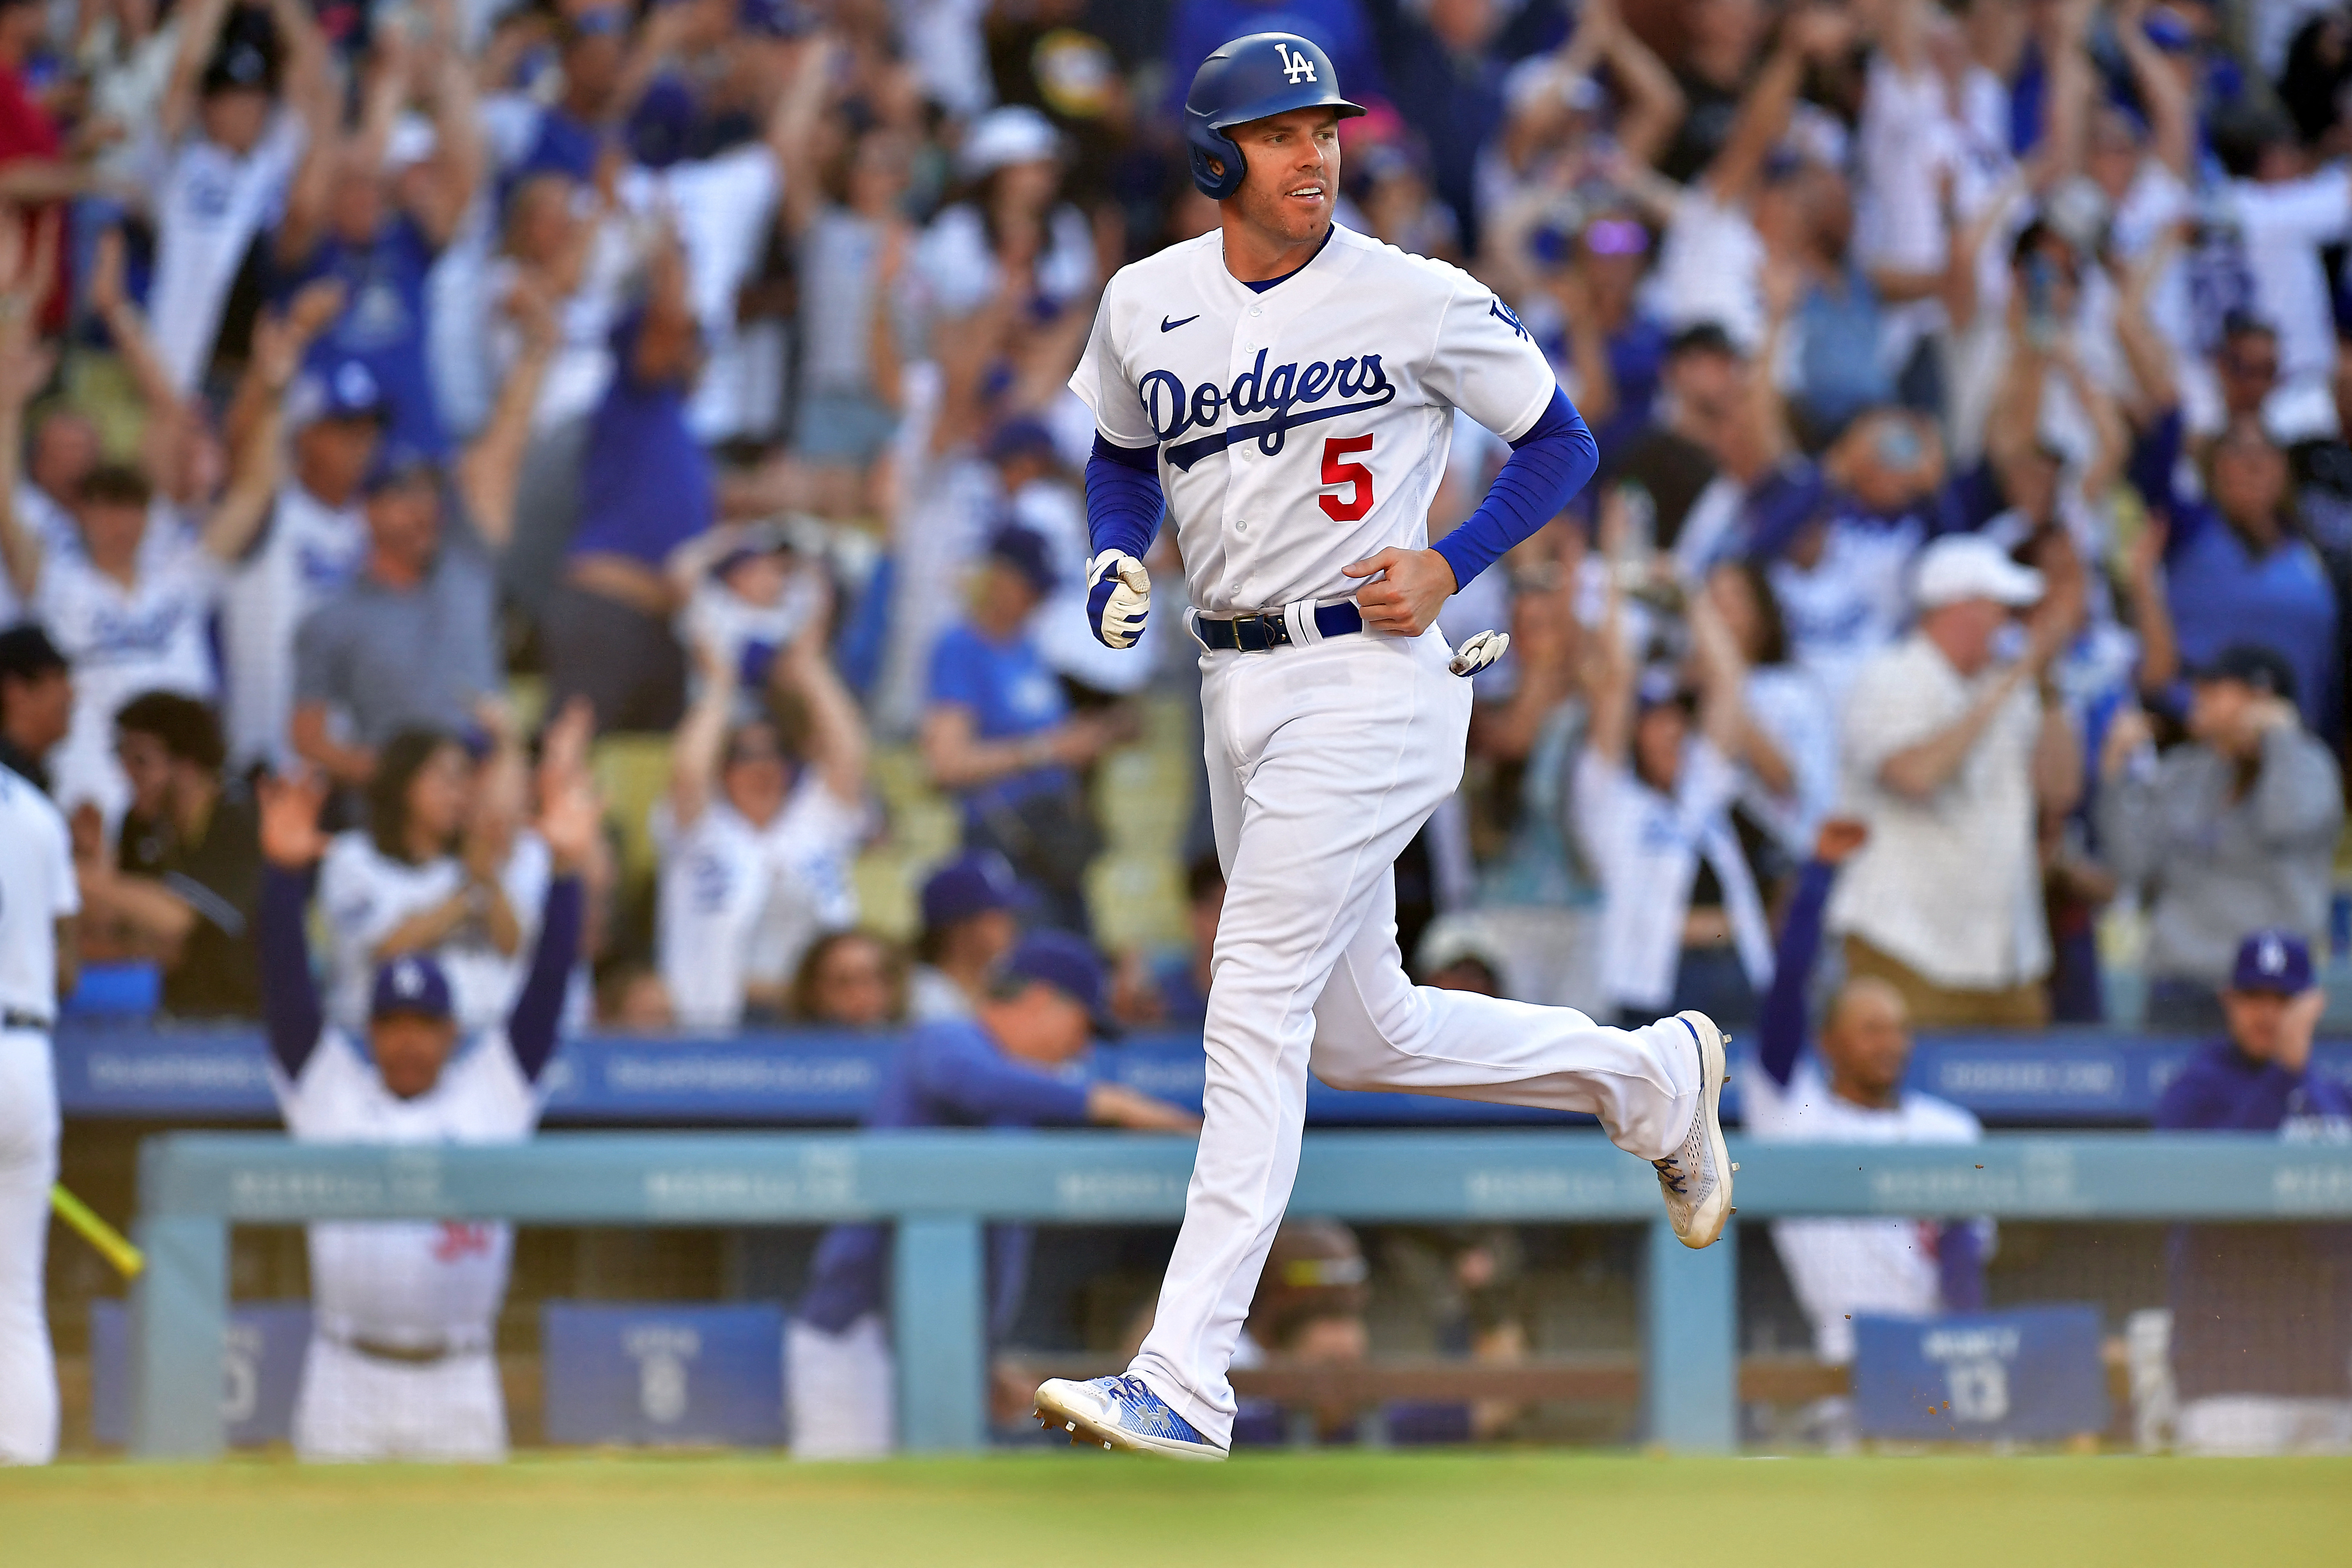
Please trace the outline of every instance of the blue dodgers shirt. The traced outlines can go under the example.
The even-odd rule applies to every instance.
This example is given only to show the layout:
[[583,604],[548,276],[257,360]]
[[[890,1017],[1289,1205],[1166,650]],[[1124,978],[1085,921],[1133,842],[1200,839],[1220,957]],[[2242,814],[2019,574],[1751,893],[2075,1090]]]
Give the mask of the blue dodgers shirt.
[[[2171,1355],[2180,1399],[2231,1395],[2345,1398],[2352,1333],[2352,1226],[2253,1223],[2176,1226],[2170,1239],[2170,1294],[2174,1316]],[[2270,1133],[2291,1138],[2352,1135],[2352,1103],[2339,1086],[2312,1071],[2294,1072],[2249,1057],[2226,1041],[2209,1046],[2190,1060],[2161,1097],[2154,1119],[2157,1129]]]
[[[1053,729],[1066,718],[1067,700],[1060,680],[1045,661],[1034,639],[1024,633],[1005,643],[992,642],[969,623],[958,623],[941,633],[931,653],[929,693],[931,702],[958,705],[973,712],[977,738],[991,741],[1013,739]],[[991,805],[1009,804],[1034,792],[1066,788],[1071,778],[1067,768],[1052,765],[1009,776],[963,795],[966,817],[977,818]]]
[[308,370],[323,376],[342,361],[360,361],[374,378],[389,409],[385,444],[419,451],[437,461],[448,457],[450,444],[441,419],[426,358],[426,282],[439,252],[415,219],[404,213],[389,217],[373,240],[363,246],[349,245],[331,230],[301,265],[293,269],[280,293],[285,300],[313,280],[331,277],[343,283],[347,298],[342,312],[318,339],[305,358]]
[[[1085,1124],[1088,1088],[1005,1057],[979,1022],[959,1019],[924,1025],[908,1038],[865,1123],[869,1131],[935,1127],[1023,1127]],[[835,1226],[821,1239],[813,1266],[814,1281],[797,1314],[803,1323],[838,1334],[862,1315],[878,1310],[884,1302],[888,1228],[879,1224]],[[992,1332],[1002,1332],[1018,1307],[1031,1236],[1027,1226],[991,1227]]]

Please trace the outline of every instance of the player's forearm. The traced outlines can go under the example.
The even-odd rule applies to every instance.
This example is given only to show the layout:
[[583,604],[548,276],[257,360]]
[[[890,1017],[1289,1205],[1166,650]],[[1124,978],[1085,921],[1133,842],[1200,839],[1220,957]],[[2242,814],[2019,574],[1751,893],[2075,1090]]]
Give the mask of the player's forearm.
[[582,881],[576,873],[565,873],[551,881],[542,909],[541,932],[529,976],[508,1021],[509,1042],[526,1077],[535,1080],[555,1051],[563,1003],[572,968],[580,951],[584,897]]
[[1517,443],[1476,512],[1434,547],[1452,570],[1459,590],[1508,550],[1553,520],[1591,478],[1598,466],[1597,444],[1586,423],[1563,393],[1556,392],[1551,404]]
[[1115,549],[1141,560],[1157,535],[1166,503],[1158,479],[1156,448],[1122,448],[1099,434],[1086,470],[1087,511],[1092,555]]
[[1808,1028],[1806,993],[1821,943],[1826,904],[1836,875],[1836,866],[1816,859],[1803,866],[1796,893],[1790,903],[1776,955],[1774,977],[1759,1013],[1759,1062],[1778,1084],[1787,1085],[1802,1050]]
[[265,1019],[271,1051],[289,1076],[298,1076],[318,1041],[323,1020],[311,972],[303,925],[310,887],[307,873],[274,864],[265,867],[256,926]]

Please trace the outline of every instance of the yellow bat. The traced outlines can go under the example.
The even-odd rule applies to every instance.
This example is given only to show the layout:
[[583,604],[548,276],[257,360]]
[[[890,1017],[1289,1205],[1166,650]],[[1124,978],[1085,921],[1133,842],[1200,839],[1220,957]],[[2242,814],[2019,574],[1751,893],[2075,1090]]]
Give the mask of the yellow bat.
[[144,1270],[144,1256],[137,1247],[60,1184],[52,1186],[50,1199],[54,1212],[100,1253],[126,1280],[134,1279]]

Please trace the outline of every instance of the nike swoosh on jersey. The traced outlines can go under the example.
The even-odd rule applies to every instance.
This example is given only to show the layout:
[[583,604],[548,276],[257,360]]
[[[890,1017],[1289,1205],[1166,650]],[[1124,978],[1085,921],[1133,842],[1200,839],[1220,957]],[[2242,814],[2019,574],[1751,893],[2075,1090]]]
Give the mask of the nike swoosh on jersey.
[[1199,319],[1199,314],[1195,314],[1180,319],[1171,319],[1164,315],[1160,329],[1164,333],[1171,331]]

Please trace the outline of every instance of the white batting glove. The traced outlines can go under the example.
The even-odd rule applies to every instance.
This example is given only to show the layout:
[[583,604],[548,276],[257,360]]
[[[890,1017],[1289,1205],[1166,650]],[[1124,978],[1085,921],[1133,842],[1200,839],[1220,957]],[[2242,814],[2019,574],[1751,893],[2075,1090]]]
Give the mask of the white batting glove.
[[1473,634],[1460,644],[1449,664],[1451,673],[1458,676],[1470,676],[1494,664],[1507,650],[1510,640],[1508,632],[1488,630]]
[[1108,549],[1098,554],[1089,564],[1087,607],[1091,628],[1097,640],[1115,650],[1133,647],[1144,630],[1150,608],[1150,579],[1143,562],[1122,551]]

